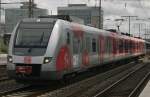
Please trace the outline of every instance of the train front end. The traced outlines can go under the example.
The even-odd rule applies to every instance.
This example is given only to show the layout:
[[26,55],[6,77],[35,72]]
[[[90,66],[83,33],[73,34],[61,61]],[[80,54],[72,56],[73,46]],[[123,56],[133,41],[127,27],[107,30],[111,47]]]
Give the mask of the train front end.
[[56,21],[57,20],[51,19],[25,19],[19,22],[12,34],[11,41],[10,39],[8,58],[8,63],[7,68],[9,77],[18,80],[40,80],[40,79],[44,80],[55,79],[55,69],[54,62],[55,64],[55,59],[53,59],[53,54],[55,53],[54,49],[55,49],[57,40],[54,41],[54,40],[50,38],[53,36],[53,38],[58,39],[58,34],[57,36],[52,33],[54,30],[54,32],[58,32],[59,31],[55,31],[57,28],[57,26],[55,30],[54,28]]

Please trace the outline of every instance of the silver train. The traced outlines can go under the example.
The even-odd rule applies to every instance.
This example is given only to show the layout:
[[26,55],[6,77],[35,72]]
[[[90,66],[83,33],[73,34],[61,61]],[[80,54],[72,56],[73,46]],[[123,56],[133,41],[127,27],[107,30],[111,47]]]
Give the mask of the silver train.
[[107,64],[106,63],[114,62],[127,59],[136,58],[145,54],[146,52],[145,45],[145,41],[141,39],[136,38],[125,35],[123,35],[109,31],[101,30],[96,28],[83,25],[59,19],[45,18],[32,18],[30,19],[24,19],[17,24],[12,34],[9,45],[8,62],[7,68],[9,77],[13,78],[17,80],[58,80],[63,79],[65,75],[74,74],[88,69],[94,67]]

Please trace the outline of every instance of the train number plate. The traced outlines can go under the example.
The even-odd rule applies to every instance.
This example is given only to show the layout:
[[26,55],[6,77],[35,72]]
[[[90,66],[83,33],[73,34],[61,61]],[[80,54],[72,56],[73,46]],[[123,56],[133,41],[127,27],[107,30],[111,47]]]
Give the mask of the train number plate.
[[32,72],[32,66],[16,66],[16,73],[31,74]]

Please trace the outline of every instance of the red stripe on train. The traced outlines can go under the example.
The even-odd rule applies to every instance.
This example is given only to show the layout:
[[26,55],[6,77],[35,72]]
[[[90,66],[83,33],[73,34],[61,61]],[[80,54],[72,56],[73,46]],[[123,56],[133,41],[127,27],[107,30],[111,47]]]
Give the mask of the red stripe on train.
[[58,71],[67,70],[72,68],[72,59],[70,51],[68,47],[69,46],[63,46],[61,47],[56,60],[56,70]]
[[24,63],[27,64],[31,64],[32,62],[32,57],[30,56],[25,56],[24,59]]

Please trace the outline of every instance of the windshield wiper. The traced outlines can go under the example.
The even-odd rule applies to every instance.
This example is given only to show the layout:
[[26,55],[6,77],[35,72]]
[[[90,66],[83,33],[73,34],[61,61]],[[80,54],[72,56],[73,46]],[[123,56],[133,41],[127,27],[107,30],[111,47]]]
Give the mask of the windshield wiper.
[[28,53],[31,53],[32,49],[32,48],[31,46],[28,50]]
[[43,32],[41,37],[40,38],[40,46],[43,41],[44,37],[44,32]]

